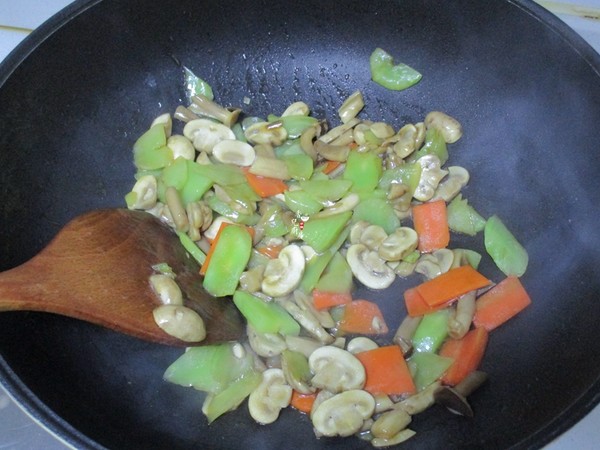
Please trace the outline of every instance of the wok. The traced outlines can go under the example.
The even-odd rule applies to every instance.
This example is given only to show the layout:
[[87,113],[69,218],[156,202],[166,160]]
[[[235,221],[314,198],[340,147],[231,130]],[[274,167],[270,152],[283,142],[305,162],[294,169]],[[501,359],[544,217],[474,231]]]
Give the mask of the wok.
[[[186,65],[210,83],[223,105],[242,105],[251,114],[279,113],[296,99],[311,104],[314,114],[335,121],[337,108],[348,95],[360,88],[366,99],[365,117],[398,125],[421,120],[429,110],[442,110],[461,120],[465,137],[451,148],[451,163],[466,166],[473,175],[464,195],[485,217],[497,213],[530,252],[530,266],[523,280],[534,302],[525,312],[492,333],[482,368],[491,380],[471,398],[476,417],[470,421],[435,407],[415,418],[411,427],[419,433],[404,448],[539,448],[570,427],[598,403],[600,364],[598,297],[600,290],[599,182],[600,57],[568,27],[530,1],[305,1],[252,0],[222,1],[162,0],[77,1],[34,32],[0,66],[0,211],[2,223],[0,270],[11,268],[35,255],[70,218],[93,208],[122,206],[133,179],[131,145],[159,113],[172,112],[183,100],[180,63]],[[54,432],[77,448],[223,448],[288,448],[290,442],[303,448],[369,448],[357,439],[314,439],[308,418],[286,409],[276,424],[264,427],[253,423],[244,407],[207,426],[201,412],[202,394],[162,382],[162,373],[182,350],[147,343],[71,319],[40,313],[1,313],[0,318],[0,378],[15,398]],[[369,81],[368,56],[377,45],[424,74],[421,83],[403,92],[391,92]],[[408,278],[379,297],[393,328],[403,313],[399,291],[417,282]],[[452,246],[468,245],[482,251],[481,237],[453,239]],[[497,281],[501,276],[488,260],[480,270]]]

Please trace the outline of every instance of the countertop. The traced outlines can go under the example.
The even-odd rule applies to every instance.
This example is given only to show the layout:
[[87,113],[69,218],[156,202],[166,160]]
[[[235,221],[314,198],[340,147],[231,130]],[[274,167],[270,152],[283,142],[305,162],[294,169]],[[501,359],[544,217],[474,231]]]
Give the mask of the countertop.
[[[71,3],[71,0],[0,0],[0,60],[4,59],[30,32],[59,10]],[[0,450],[30,450],[34,449],[57,450],[64,450],[70,447],[57,439],[20,409],[0,384]],[[560,2],[538,0],[538,3],[550,10],[582,36],[600,54],[600,0],[564,0]],[[600,448],[600,406],[598,406],[580,422],[547,446],[545,450],[565,450],[569,449],[588,450]]]

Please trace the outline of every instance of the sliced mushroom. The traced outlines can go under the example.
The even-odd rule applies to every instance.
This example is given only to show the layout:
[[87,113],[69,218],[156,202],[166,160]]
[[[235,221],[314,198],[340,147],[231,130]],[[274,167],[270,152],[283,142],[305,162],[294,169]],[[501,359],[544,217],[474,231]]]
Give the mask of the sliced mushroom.
[[193,120],[199,119],[200,117],[192,112],[186,107],[182,105],[179,105],[176,109],[174,114],[174,118],[175,118],[185,123],[186,123]]
[[355,433],[361,429],[364,423],[373,413],[375,406],[375,402],[372,396],[368,392],[361,390],[350,390],[338,394],[322,402],[312,415],[312,423],[318,433],[324,436],[349,436]]
[[447,168],[448,174],[439,184],[432,199],[433,200],[443,199],[447,202],[449,202],[459,194],[461,190],[468,182],[470,178],[469,172],[461,166],[451,166]]
[[153,316],[156,324],[168,334],[177,338],[185,342],[199,342],[205,339],[206,333],[204,322],[200,315],[190,308],[181,305],[171,304],[166,304],[157,307],[153,311]]
[[310,111],[309,106],[304,102],[300,101],[293,103],[289,106],[286,109],[282,114],[281,117],[299,115],[308,116]]
[[248,341],[253,351],[260,356],[267,358],[279,355],[287,348],[287,345],[284,338],[278,334],[272,333],[258,333],[253,327],[248,324],[247,327],[247,333]]
[[350,147],[347,145],[336,145],[325,143],[322,141],[318,140],[314,142],[313,147],[316,153],[320,155],[324,158],[328,160],[342,162],[346,161],[350,152]]
[[253,144],[269,144],[275,146],[279,146],[287,139],[288,135],[286,130],[283,126],[283,121],[276,121],[274,122],[259,122],[252,125],[244,131],[244,135],[249,142]]
[[352,225],[350,230],[349,237],[349,242],[352,244],[357,244],[361,242],[360,240],[363,233],[366,228],[370,226],[370,223],[364,220],[361,220]]
[[415,272],[419,273],[425,276],[425,278],[430,279],[434,278],[439,275],[448,271],[452,266],[454,259],[454,252],[449,249],[439,249],[430,254],[425,254],[421,255],[415,267]]
[[475,301],[476,299],[476,291],[471,291],[461,296],[456,303],[454,314],[451,314],[448,321],[448,332],[450,337],[454,339],[460,339],[465,336],[469,330],[475,313],[476,305]]
[[298,336],[286,335],[285,338],[286,344],[288,349],[294,351],[301,353],[308,358],[314,351],[322,346],[322,343],[317,340],[310,338]]
[[446,386],[439,387],[435,392],[434,396],[435,402],[444,406],[453,413],[469,417],[473,417],[473,411],[466,398],[487,380],[487,374],[480,371],[473,371],[462,381],[454,387]]
[[183,305],[183,296],[180,288],[172,276],[161,274],[154,274],[149,277],[150,284],[154,292],[156,293],[162,304]]
[[315,316],[309,311],[303,310],[294,302],[286,298],[280,298],[276,300],[309,334],[317,339],[324,344],[330,344],[335,341],[335,338],[326,331]]
[[319,322],[324,328],[332,328],[335,326],[335,322],[327,310],[317,310],[314,305],[312,298],[308,296],[299,290],[295,290],[293,294],[294,301],[298,305],[301,310],[310,312]]
[[177,134],[169,137],[167,141],[167,146],[172,150],[174,159],[181,157],[188,160],[194,160],[196,155],[196,151],[192,143],[189,139],[182,135]]
[[212,222],[210,226],[205,230],[204,235],[207,239],[214,240],[223,222],[229,223],[233,223],[231,220],[223,216],[217,216]]
[[268,295],[274,297],[282,297],[292,292],[299,284],[305,269],[305,260],[303,252],[298,245],[290,244],[281,250],[277,258],[269,261],[266,265],[261,286],[263,292]]
[[219,142],[226,139],[235,139],[235,135],[231,129],[224,125],[208,119],[196,119],[189,122],[185,125],[183,130],[184,136],[190,140],[196,150],[210,154],[214,146]]
[[435,381],[416,394],[412,395],[398,403],[396,407],[401,408],[411,415],[416,415],[426,410],[435,403],[434,394],[441,385],[441,381]]
[[371,441],[371,445],[376,448],[381,448],[393,446],[400,444],[413,437],[416,433],[415,431],[407,428],[401,431],[390,439],[382,438],[373,438]]
[[384,122],[375,122],[368,127],[375,137],[382,140],[388,139],[394,135],[394,129],[388,124]]
[[239,108],[228,109],[221,106],[214,102],[204,95],[199,94],[191,97],[192,102],[189,106],[188,109],[194,113],[203,116],[213,118],[223,123],[226,127],[231,128],[238,118],[241,111]]
[[165,134],[167,138],[171,136],[172,130],[172,119],[170,114],[168,113],[164,113],[154,119],[150,127],[151,128],[155,125],[160,124],[164,126],[165,130]]
[[[329,391],[325,390],[319,390],[316,396],[311,409],[310,416],[311,420],[312,420],[314,413],[323,402],[333,397],[335,394]],[[322,435],[315,430],[318,438]]]
[[239,166],[249,166],[254,162],[256,155],[253,147],[247,143],[237,140],[224,139],[216,144],[212,149],[212,153],[215,159],[220,162],[226,164],[233,164]]
[[165,191],[166,204],[167,204],[177,231],[181,231],[186,232],[189,228],[189,221],[187,213],[179,193],[173,186],[168,186]]
[[373,289],[384,289],[390,286],[395,279],[395,273],[376,252],[370,250],[363,244],[353,244],[348,249],[346,255],[346,259],[355,277],[366,286]]
[[364,351],[376,349],[380,346],[373,340],[363,336],[359,336],[354,338],[349,341],[347,347],[347,351],[353,354],[359,353]]
[[418,244],[418,236],[415,230],[409,227],[400,227],[382,241],[378,248],[378,255],[386,261],[399,261],[415,250]]
[[262,374],[262,380],[259,386],[250,395],[248,399],[248,406],[250,414],[257,423],[264,424],[269,424],[274,422],[279,416],[281,409],[287,407],[290,402],[292,394],[292,388],[286,384],[285,378],[282,369],[272,368],[265,370]]
[[343,124],[333,128],[323,135],[319,137],[318,141],[326,143],[330,143],[337,138],[347,131],[351,129],[361,122],[358,118],[354,118]]
[[381,226],[377,225],[368,225],[363,231],[358,242],[364,244],[368,248],[373,251],[377,251],[382,243],[389,237],[385,230]]
[[376,404],[375,409],[375,413],[381,413],[393,409],[395,404],[388,395],[384,394],[374,394],[373,396],[375,400]]
[[355,193],[350,193],[341,198],[341,199],[332,205],[313,215],[312,217],[324,217],[333,215],[352,210],[360,201],[360,197]]
[[366,373],[363,365],[354,355],[347,351],[330,345],[319,348],[312,353],[309,358],[309,367],[314,375],[311,381],[312,385],[318,388],[327,390],[335,393],[355,389],[362,389],[366,380]]
[[395,408],[382,414],[376,419],[371,428],[371,432],[374,437],[377,438],[391,439],[410,424],[412,420],[411,416],[405,411],[399,408]]
[[290,350],[284,350],[281,354],[281,364],[284,375],[287,382],[293,389],[303,394],[310,394],[315,392],[316,388],[310,384],[310,382],[312,375],[308,363],[308,359],[304,354]]
[[415,125],[411,124],[406,124],[393,136],[385,140],[382,145],[394,144],[391,147],[393,153],[400,158],[406,158],[416,150],[417,146],[418,131]]
[[393,342],[397,345],[402,349],[404,355],[409,354],[412,350],[413,346],[412,339],[416,330],[422,319],[423,316],[413,317],[407,315],[402,321],[393,338]]
[[456,119],[440,111],[431,111],[425,118],[425,124],[427,128],[435,128],[440,131],[446,143],[454,143],[459,140],[462,135],[462,126]]
[[342,123],[346,123],[357,116],[364,106],[364,99],[360,91],[356,91],[345,100],[342,104],[338,111],[339,116]]
[[144,175],[137,180],[131,191],[131,197],[129,197],[128,206],[129,209],[135,209],[148,210],[156,206],[157,202],[157,196],[158,186],[156,178],[152,175]]
[[446,176],[448,172],[441,168],[441,164],[439,158],[434,155],[431,154],[420,157],[417,161],[421,166],[421,176],[417,187],[413,195],[415,199],[425,202],[432,198],[441,180]]

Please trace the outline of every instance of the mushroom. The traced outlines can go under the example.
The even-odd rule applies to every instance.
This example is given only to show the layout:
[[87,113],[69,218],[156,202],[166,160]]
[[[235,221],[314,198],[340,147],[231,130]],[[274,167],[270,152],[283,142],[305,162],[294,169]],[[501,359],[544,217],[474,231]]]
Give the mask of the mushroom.
[[353,354],[359,353],[364,351],[371,350],[378,348],[380,346],[376,342],[369,338],[363,336],[359,336],[354,338],[349,341],[347,347],[347,351]]
[[419,273],[425,276],[425,278],[430,279],[434,278],[439,275],[448,271],[452,266],[454,259],[454,252],[449,249],[439,249],[430,254],[422,254],[415,267],[415,272]]
[[211,225],[213,218],[213,213],[209,206],[204,201],[189,201],[186,206],[186,213],[188,217],[189,226],[188,233],[189,237],[194,241],[201,239],[200,230],[204,231]]
[[412,339],[416,330],[422,319],[422,316],[412,317],[407,315],[402,321],[393,338],[393,342],[397,345],[402,349],[404,355],[409,354],[413,348]]
[[153,317],[157,325],[168,334],[177,338],[185,342],[201,342],[206,336],[206,330],[203,320],[197,312],[185,306],[174,304],[165,304],[157,307],[153,311]]
[[413,195],[415,199],[425,202],[432,198],[440,182],[448,173],[446,170],[441,169],[440,159],[436,156],[432,154],[421,156],[417,161],[421,167],[421,176],[417,187]]
[[464,168],[460,166],[451,166],[447,168],[448,174],[439,184],[432,199],[433,200],[443,199],[447,202],[451,201],[469,181],[470,176],[468,171]]
[[309,106],[304,102],[300,101],[293,103],[289,106],[286,109],[282,114],[281,117],[299,115],[308,116],[310,111]]
[[253,144],[269,144],[275,146],[281,145],[287,138],[288,134],[281,121],[276,121],[272,122],[258,122],[247,128],[244,132],[246,139]]
[[137,209],[148,210],[156,206],[157,202],[157,197],[158,185],[156,177],[152,175],[144,175],[138,179],[133,187],[131,192],[127,197],[128,201],[127,203],[129,209]]
[[356,91],[345,100],[342,104],[338,110],[339,117],[342,123],[346,123],[357,116],[364,106],[364,99],[360,91]]
[[410,429],[406,428],[391,438],[390,439],[374,437],[371,441],[371,445],[376,448],[382,448],[397,445],[413,437],[416,433],[415,431]]
[[199,151],[204,151],[210,154],[214,146],[219,142],[226,139],[236,139],[235,135],[231,129],[224,125],[208,119],[197,119],[187,122],[183,130],[184,136],[192,142],[195,149]]
[[347,131],[353,128],[360,123],[360,119],[354,118],[343,124],[333,128],[323,135],[319,137],[318,141],[326,143],[330,143],[331,142],[343,134]]
[[330,313],[326,310],[319,310],[315,308],[314,304],[313,299],[305,294],[299,290],[295,290],[293,294],[294,300],[295,302],[301,310],[306,311],[310,313],[318,320],[322,327],[327,328],[332,328],[335,326],[335,322],[332,317]]
[[170,114],[168,113],[164,113],[154,119],[150,127],[151,128],[155,125],[159,124],[163,125],[165,130],[165,134],[167,138],[171,136],[172,130],[172,119]]
[[355,193],[351,193],[346,195],[332,205],[313,215],[312,217],[324,217],[333,215],[344,212],[353,210],[356,205],[360,202],[360,197]]
[[315,350],[310,356],[308,361],[310,369],[314,375],[311,381],[312,385],[318,388],[327,390],[336,393],[349,390],[362,388],[366,380],[366,373],[363,365],[354,355],[347,351],[334,346],[328,345]]
[[313,147],[316,153],[320,155],[324,158],[328,160],[342,162],[346,161],[350,152],[350,147],[347,145],[335,145],[326,143],[320,140],[314,141]]
[[286,298],[280,298],[276,300],[306,331],[312,336],[319,340],[322,344],[330,344],[335,341],[335,338],[326,331],[315,316],[309,310],[303,310],[294,302]]
[[305,263],[304,254],[298,245],[290,244],[282,249],[276,259],[271,259],[266,265],[261,286],[263,292],[268,295],[274,297],[282,297],[292,292],[299,284],[305,269]]
[[176,159],[179,157],[189,160],[194,160],[196,153],[195,149],[192,143],[189,139],[182,135],[177,134],[169,137],[167,141],[167,145],[171,150],[173,154],[173,158]]
[[198,115],[209,117],[217,120],[224,124],[226,127],[231,128],[238,118],[241,111],[239,108],[231,109],[224,108],[203,95],[198,94],[191,97],[192,102],[188,107],[189,110]]
[[161,274],[152,274],[149,279],[152,290],[156,293],[162,304],[183,305],[183,296],[180,288],[172,276]]
[[286,384],[285,378],[282,370],[277,368],[272,368],[265,370],[262,374],[262,380],[259,386],[249,395],[248,402],[248,406],[249,412],[253,419],[260,424],[269,424],[274,422],[279,416],[281,409],[287,407],[291,400],[292,392],[292,388]]
[[182,105],[179,105],[176,109],[174,114],[174,118],[175,118],[185,123],[186,123],[193,120],[199,119],[200,117],[192,112],[186,107]]
[[284,350],[281,354],[281,364],[284,375],[287,382],[293,389],[303,394],[310,394],[316,391],[315,387],[311,386],[310,381],[312,375],[308,363],[307,357],[302,353],[290,350]]
[[364,231],[371,224],[364,220],[360,220],[353,224],[350,230],[349,237],[349,242],[352,244],[358,244]]
[[369,129],[373,134],[376,138],[384,140],[392,137],[395,133],[393,128],[388,124],[384,122],[377,122],[370,124]]
[[287,347],[289,350],[298,352],[303,354],[308,358],[316,349],[321,347],[323,345],[319,341],[311,338],[298,336],[286,335],[285,339]]
[[189,221],[187,213],[179,193],[173,186],[166,187],[165,194],[166,204],[168,207],[177,231],[187,231],[189,228]]
[[209,227],[205,230],[204,235],[207,239],[214,240],[223,222],[229,223],[233,223],[233,221],[223,216],[217,216],[212,222]]
[[472,371],[467,377],[454,387],[446,386],[441,386],[435,391],[434,398],[436,403],[444,406],[453,413],[469,417],[473,417],[473,411],[467,400],[468,396],[487,380],[487,374],[480,371]]
[[427,409],[435,403],[434,394],[441,385],[441,381],[435,381],[416,394],[412,395],[398,403],[397,407],[402,409],[411,415],[419,414]]
[[415,250],[418,244],[418,235],[414,229],[407,227],[400,227],[382,241],[378,248],[378,255],[386,261],[399,261]]
[[254,162],[256,155],[253,147],[245,142],[233,139],[224,139],[216,144],[212,149],[212,153],[215,159],[220,162],[226,164],[233,164],[239,166],[249,166]]
[[353,244],[348,249],[346,255],[346,259],[351,268],[352,272],[357,279],[366,286],[373,289],[384,289],[390,286],[393,282],[395,278],[395,273],[375,251],[371,251],[363,244]]
[[388,238],[386,231],[381,226],[377,225],[368,225],[363,231],[358,242],[364,244],[368,248],[373,251],[377,251],[384,240]]
[[258,333],[249,323],[246,330],[249,344],[253,351],[260,356],[267,358],[279,355],[288,347],[283,337],[278,334],[272,333]]
[[390,439],[406,428],[412,420],[411,415],[402,409],[398,408],[393,409],[383,413],[376,419],[371,428],[372,435],[376,438]]
[[465,336],[469,330],[475,313],[476,305],[475,301],[476,299],[476,291],[474,290],[461,296],[456,303],[454,314],[451,314],[448,320],[448,328],[449,336],[454,339],[460,339]]
[[402,159],[407,157],[415,151],[417,147],[418,130],[414,124],[406,124],[393,136],[385,140],[382,145],[393,144],[391,148],[393,153]]
[[368,392],[361,390],[350,390],[338,394],[322,402],[316,409],[312,415],[312,422],[315,429],[320,435],[327,436],[349,436],[355,433],[361,429],[364,423],[373,413],[375,406],[375,402],[372,396]]
[[462,135],[462,128],[460,123],[454,118],[440,111],[432,111],[425,116],[425,124],[427,128],[435,128],[439,130],[443,137],[446,143],[454,143],[459,140]]
[[284,161],[280,159],[256,155],[254,161],[250,167],[249,172],[255,175],[263,176],[285,180],[291,179],[290,178],[287,167]]

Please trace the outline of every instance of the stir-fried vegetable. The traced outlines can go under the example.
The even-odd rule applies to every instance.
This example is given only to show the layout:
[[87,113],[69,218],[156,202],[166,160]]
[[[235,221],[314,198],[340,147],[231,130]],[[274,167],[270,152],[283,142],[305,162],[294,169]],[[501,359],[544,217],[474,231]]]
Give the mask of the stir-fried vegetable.
[[[413,416],[437,402],[472,416],[466,397],[486,378],[479,370],[490,332],[526,308],[532,302],[519,278],[527,268],[527,253],[496,215],[486,220],[468,202],[461,191],[471,176],[462,166],[444,166],[451,158],[451,145],[463,135],[457,120],[439,111],[430,112],[422,122],[404,125],[397,131],[388,124],[359,118],[365,100],[358,90],[339,107],[339,125],[332,128],[313,116],[304,102],[293,103],[282,113],[263,118],[243,116],[241,110],[215,104],[211,87],[187,70],[186,83],[191,91],[189,107],[178,107],[174,117],[184,122],[182,134],[175,134],[170,115],[161,115],[135,143],[133,151],[137,182],[126,196],[127,207],[153,213],[176,231],[184,248],[201,264],[198,282],[219,301],[233,301],[247,322],[248,343],[232,343],[190,348],[165,371],[165,380],[208,393],[202,409],[210,423],[247,400],[251,417],[261,425],[276,421],[282,409],[289,406],[310,415],[317,436],[347,436],[356,434],[380,448],[402,442],[416,433],[408,428]],[[168,332],[187,337],[189,330],[178,329],[184,309],[176,274],[163,268],[150,281],[162,306],[157,308],[157,323]],[[399,277],[414,281],[412,287],[395,296],[406,305],[407,315],[391,336],[386,319],[374,298],[357,298],[353,288],[362,285],[371,290],[388,289]],[[390,89],[403,89],[419,81],[421,75],[404,64],[394,65],[391,56],[378,48],[371,57],[372,79]],[[476,237],[482,231],[488,255],[508,277],[496,284],[477,269],[483,255],[466,248],[452,248],[454,232]]]

